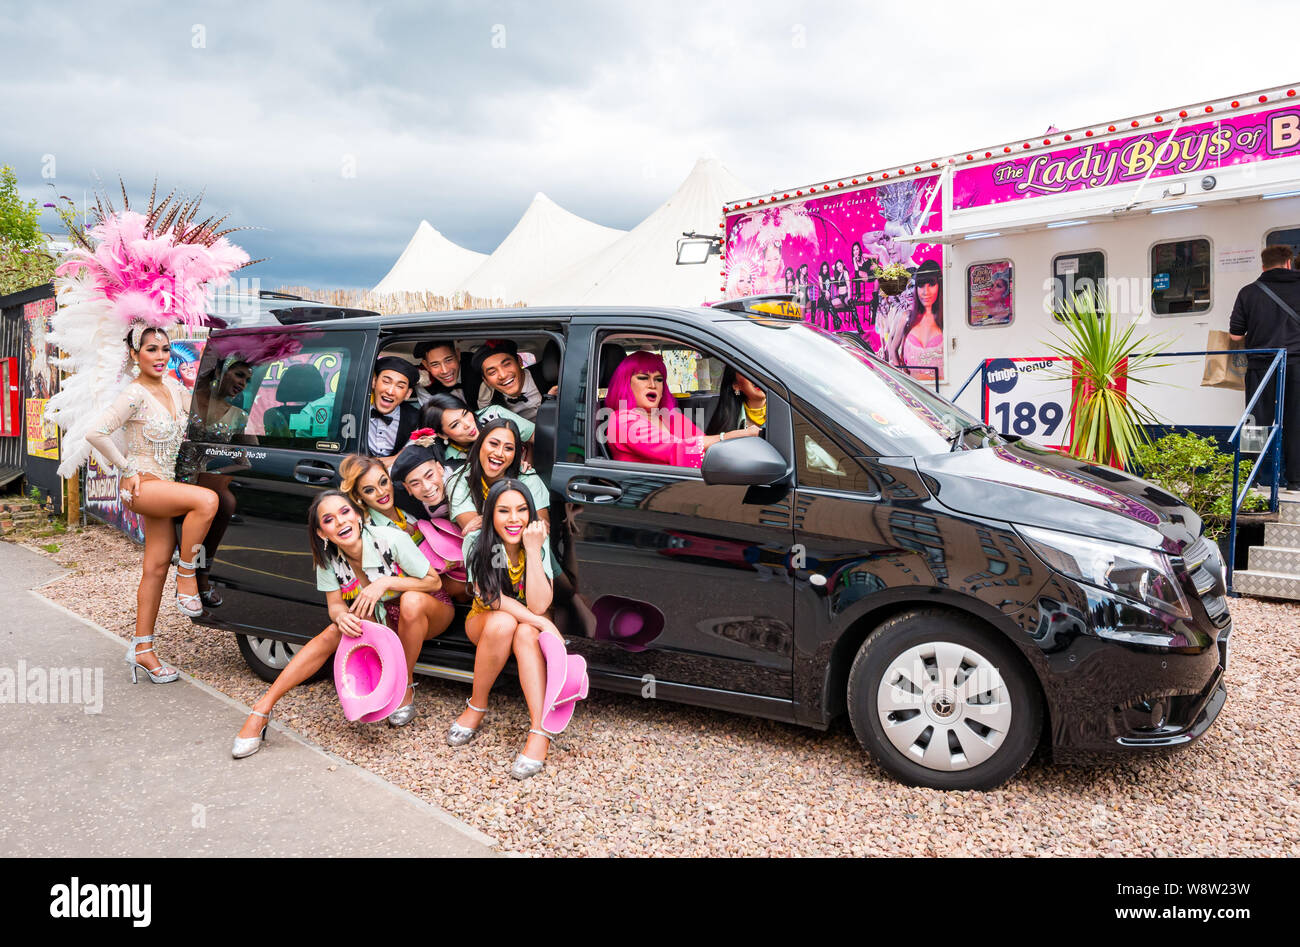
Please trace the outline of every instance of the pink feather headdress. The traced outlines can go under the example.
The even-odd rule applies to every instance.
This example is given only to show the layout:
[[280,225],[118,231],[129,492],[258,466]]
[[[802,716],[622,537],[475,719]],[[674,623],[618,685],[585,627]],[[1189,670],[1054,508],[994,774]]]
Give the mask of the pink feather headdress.
[[137,350],[144,330],[178,323],[191,327],[208,325],[205,291],[210,284],[253,262],[244,251],[224,238],[239,228],[218,229],[226,218],[197,220],[200,199],[173,200],[175,191],[156,204],[156,183],[145,214],[131,209],[123,186],[123,209],[118,212],[106,198],[95,196],[96,224],[86,232],[72,231],[77,243],[55,270],[59,307],[53,317],[51,338],[65,353],[57,363],[70,373],[45,407],[45,415],[64,429],[60,476],[71,477],[92,451],[85,436],[92,431],[103,411],[127,382],[127,334]]
[[178,240],[176,233],[151,231],[149,218],[137,212],[126,210],[108,216],[87,233],[96,245],[73,248],[55,271],[59,276],[87,273],[108,303],[108,310],[125,328],[138,321],[154,328],[177,323],[192,326],[206,325],[204,286],[211,281],[225,279],[232,272],[250,262],[248,254],[222,237],[207,243]]

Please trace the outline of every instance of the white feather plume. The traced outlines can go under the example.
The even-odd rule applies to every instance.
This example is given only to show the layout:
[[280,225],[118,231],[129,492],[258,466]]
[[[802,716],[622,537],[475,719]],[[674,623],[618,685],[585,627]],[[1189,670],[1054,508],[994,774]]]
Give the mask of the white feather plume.
[[[65,355],[55,363],[70,373],[63,379],[60,390],[47,402],[44,415],[64,430],[58,474],[66,478],[72,477],[93,451],[85,436],[94,431],[102,414],[129,381],[125,373],[127,350],[122,323],[111,315],[111,304],[88,271],[82,270],[76,275],[58,276],[55,280],[59,306],[52,319],[51,341],[55,342]],[[101,463],[108,467],[108,461],[95,452]]]

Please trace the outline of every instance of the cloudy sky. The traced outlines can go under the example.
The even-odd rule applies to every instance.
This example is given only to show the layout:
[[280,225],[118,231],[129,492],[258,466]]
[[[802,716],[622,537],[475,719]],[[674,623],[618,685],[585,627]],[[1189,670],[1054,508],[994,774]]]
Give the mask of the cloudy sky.
[[0,163],[13,165],[25,196],[70,195],[123,176],[132,195],[146,198],[154,175],[164,189],[207,190],[206,207],[261,229],[235,236],[254,257],[270,257],[248,273],[273,286],[369,287],[386,273],[422,217],[463,246],[490,253],[537,192],[598,223],[627,230],[666,199],[701,154],[715,155],[757,190],[799,185],[1041,133],[1298,81],[1295,39],[1300,21],[1290,0],[1150,4],[1133,2],[857,3],[656,0],[652,3],[512,2],[85,3],[70,2],[0,5]]

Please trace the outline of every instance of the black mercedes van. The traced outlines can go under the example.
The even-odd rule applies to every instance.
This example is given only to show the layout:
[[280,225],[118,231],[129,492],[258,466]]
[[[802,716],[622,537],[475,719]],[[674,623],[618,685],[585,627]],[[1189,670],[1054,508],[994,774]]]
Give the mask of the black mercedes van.
[[[895,777],[913,784],[952,789],[991,788],[1015,776],[1041,742],[1057,760],[1188,744],[1209,729],[1224,703],[1230,620],[1219,553],[1190,508],[1150,483],[1107,467],[1077,461],[1019,438],[1002,436],[875,357],[851,336],[832,334],[790,317],[748,309],[626,308],[522,309],[355,317],[214,331],[202,357],[197,384],[238,410],[232,427],[193,416],[180,470],[221,492],[223,534],[210,570],[223,603],[195,621],[235,633],[250,667],[267,680],[328,621],[307,546],[306,510],[315,492],[338,482],[338,461],[365,446],[370,370],[379,355],[412,356],[421,340],[454,340],[464,352],[490,339],[514,339],[548,395],[538,411],[533,464],[551,486],[552,551],[561,567],[553,614],[572,651],[586,656],[593,686],[823,728],[845,711],[864,747]],[[679,405],[703,427],[718,396],[723,369],[732,367],[765,389],[768,407],[766,437],[724,441],[710,448],[700,469],[614,461],[602,447],[599,405],[616,362],[637,349],[663,355]],[[474,650],[455,627],[424,647],[418,671],[468,682]],[[223,384],[224,373],[238,361],[245,384]]]

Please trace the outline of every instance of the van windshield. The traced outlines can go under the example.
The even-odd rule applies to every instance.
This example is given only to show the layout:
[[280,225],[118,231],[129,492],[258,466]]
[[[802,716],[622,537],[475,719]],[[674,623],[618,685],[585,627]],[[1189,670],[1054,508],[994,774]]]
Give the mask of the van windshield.
[[909,376],[881,362],[854,336],[831,333],[807,323],[757,319],[720,322],[718,326],[733,333],[744,345],[757,348],[765,364],[781,369],[794,392],[812,399],[832,417],[885,454],[921,456],[949,451],[954,436],[965,426],[978,425],[978,420],[922,386]]

